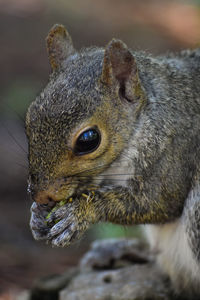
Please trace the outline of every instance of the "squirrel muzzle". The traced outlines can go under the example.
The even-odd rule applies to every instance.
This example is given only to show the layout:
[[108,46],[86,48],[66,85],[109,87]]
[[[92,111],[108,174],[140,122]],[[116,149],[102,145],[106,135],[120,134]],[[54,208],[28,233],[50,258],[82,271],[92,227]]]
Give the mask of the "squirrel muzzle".
[[56,183],[51,184],[45,188],[42,189],[38,191],[35,195],[33,200],[41,204],[47,204],[50,202],[60,202],[60,201],[68,199],[74,192],[74,188],[71,182],[70,178],[66,179],[68,180],[61,179],[54,182]]

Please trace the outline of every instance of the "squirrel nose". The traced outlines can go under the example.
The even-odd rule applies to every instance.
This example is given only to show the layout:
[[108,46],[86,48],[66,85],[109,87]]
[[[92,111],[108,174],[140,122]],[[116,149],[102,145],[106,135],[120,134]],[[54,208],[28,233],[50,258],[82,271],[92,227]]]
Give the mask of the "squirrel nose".
[[74,190],[73,188],[68,188],[70,187],[72,187],[67,184],[69,182],[65,181],[65,182],[61,180],[59,181],[54,181],[56,182],[51,184],[44,186],[46,187],[37,188],[36,186],[35,193],[33,200],[41,204],[48,204],[54,202],[58,202],[69,197],[73,194]]
[[60,199],[57,199],[59,198],[55,196],[57,195],[52,192],[44,190],[45,191],[41,191],[37,193],[34,200],[38,203],[43,204],[48,204],[53,201],[56,202],[56,201],[60,201]]

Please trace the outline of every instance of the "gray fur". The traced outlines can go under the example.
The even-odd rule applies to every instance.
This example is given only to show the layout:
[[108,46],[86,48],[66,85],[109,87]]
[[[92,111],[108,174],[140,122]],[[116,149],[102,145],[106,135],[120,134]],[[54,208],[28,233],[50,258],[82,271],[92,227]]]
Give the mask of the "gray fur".
[[[199,283],[199,261],[200,257],[199,244],[199,188],[198,184],[200,165],[200,137],[199,133],[200,123],[200,50],[187,51],[174,55],[154,57],[145,53],[129,51],[121,41],[113,40],[105,49],[91,48],[76,52],[66,58],[59,67],[51,74],[49,82],[44,90],[31,105],[27,114],[26,130],[29,141],[29,180],[33,196],[37,200],[38,193],[48,190],[57,182],[58,190],[67,185],[65,199],[73,198],[72,202],[57,210],[55,214],[59,222],[52,225],[53,215],[49,222],[44,223],[49,207],[41,213],[42,204],[33,204],[32,210],[31,227],[35,238],[49,241],[54,245],[61,246],[68,245],[85,231],[92,222],[108,221],[120,224],[157,224],[151,229],[154,234],[151,244],[155,248],[155,241],[163,251],[160,261],[164,271],[168,273],[177,291],[181,292],[179,287],[182,280],[187,283],[182,289],[192,295],[192,280]],[[76,167],[70,142],[80,126],[97,114],[97,124],[103,122],[107,132],[108,143],[103,153],[90,161],[92,168],[72,175],[65,169],[61,175],[57,175],[58,165],[66,163],[62,158],[72,152],[71,164],[67,168]],[[184,261],[181,248],[177,246],[179,252],[176,257],[173,255],[179,232],[183,235],[182,244],[187,247],[188,259]],[[134,72],[130,73],[124,59],[131,56]],[[89,192],[91,184],[95,184],[97,188],[93,198]],[[122,55],[119,65],[111,60],[112,55],[118,57]],[[165,259],[169,259],[170,269],[163,267]],[[168,244],[172,248],[165,252],[163,247]],[[55,191],[44,197],[56,197]],[[197,271],[193,272],[190,266],[197,266]],[[195,288],[195,294],[200,294],[200,289]],[[162,232],[168,239],[162,241]],[[109,148],[113,152],[109,159]],[[104,81],[101,74],[106,70],[110,71],[103,74]],[[195,190],[195,197],[190,196]],[[126,93],[130,99],[123,97]],[[107,102],[110,106],[105,109]],[[73,180],[71,184],[66,180]],[[188,275],[192,279],[187,281]],[[82,195],[89,196],[83,199]],[[119,72],[115,72],[117,67]]]

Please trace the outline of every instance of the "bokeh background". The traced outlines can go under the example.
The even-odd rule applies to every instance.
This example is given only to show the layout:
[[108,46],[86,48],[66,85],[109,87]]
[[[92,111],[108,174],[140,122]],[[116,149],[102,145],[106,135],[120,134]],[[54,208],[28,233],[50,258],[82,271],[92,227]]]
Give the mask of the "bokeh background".
[[31,287],[36,278],[54,273],[60,273],[77,264],[80,257],[88,248],[89,243],[94,239],[115,236],[126,236],[138,234],[138,229],[107,225],[95,226],[84,237],[80,243],[66,249],[53,249],[49,246],[34,241],[28,226],[30,216],[29,211],[31,203],[26,193],[27,161],[27,147],[24,129],[24,120],[26,109],[46,83],[50,70],[45,47],[45,38],[52,25],[56,23],[64,24],[72,36],[74,44],[77,49],[91,45],[103,46],[113,37],[120,38],[130,47],[136,50],[143,50],[156,54],[199,46],[200,39],[200,1],[155,0],[50,0],[0,0],[0,300],[12,299],[12,295],[23,289]]

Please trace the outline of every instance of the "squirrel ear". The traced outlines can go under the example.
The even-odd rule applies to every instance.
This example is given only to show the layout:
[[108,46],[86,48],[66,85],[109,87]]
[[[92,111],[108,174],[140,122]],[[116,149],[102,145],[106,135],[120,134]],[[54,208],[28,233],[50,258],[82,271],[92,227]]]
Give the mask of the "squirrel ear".
[[73,46],[72,40],[70,36],[63,25],[55,24],[51,29],[46,39],[47,51],[51,67],[53,71],[59,69],[59,68],[64,60],[70,55],[75,52],[75,50]]
[[138,91],[139,81],[137,67],[134,57],[125,44],[120,40],[112,39],[106,47],[104,56],[103,67],[101,78],[101,82],[102,82],[108,86],[112,87],[117,84],[119,87],[119,92],[120,96],[126,99],[130,102],[135,101],[137,95],[136,90]]

